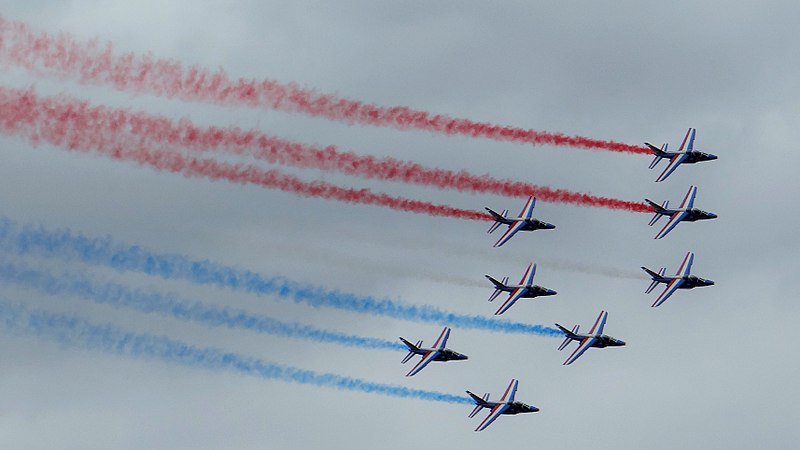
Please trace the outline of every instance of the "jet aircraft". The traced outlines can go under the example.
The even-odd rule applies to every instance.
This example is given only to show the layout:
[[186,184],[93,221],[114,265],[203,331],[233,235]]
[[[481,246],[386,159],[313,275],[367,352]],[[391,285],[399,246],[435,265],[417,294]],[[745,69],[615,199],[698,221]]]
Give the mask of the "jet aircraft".
[[715,219],[717,215],[693,207],[694,202],[697,190],[697,186],[691,186],[678,209],[669,209],[669,201],[665,201],[661,206],[648,199],[645,199],[648,204],[653,207],[655,215],[649,222],[650,226],[654,225],[662,216],[670,216],[667,223],[655,237],[655,239],[660,239],[664,237],[682,221],[693,222],[698,220]]
[[659,296],[651,306],[655,307],[659,306],[663,303],[678,289],[691,289],[697,287],[701,287],[714,285],[714,281],[701,278],[690,274],[692,264],[694,257],[694,253],[688,252],[683,261],[675,276],[664,276],[666,268],[661,268],[658,273],[652,271],[644,267],[641,268],[651,276],[652,281],[645,293],[650,294],[659,283],[664,283],[668,286]]
[[403,365],[416,355],[422,355],[422,358],[405,376],[413,376],[419,372],[432,361],[467,360],[467,356],[456,352],[445,347],[451,330],[449,327],[445,327],[432,348],[421,348],[422,339],[415,344],[413,344],[400,336],[400,340],[408,347],[409,351],[402,361]]
[[478,412],[484,408],[490,408],[490,413],[475,430],[477,432],[485,429],[501,415],[514,415],[522,413],[538,412],[539,408],[515,401],[515,395],[519,381],[513,378],[499,402],[489,402],[489,393],[485,393],[482,398],[469,391],[465,391],[472,399],[477,404],[469,415],[470,418],[474,417]]
[[693,164],[699,162],[713,160],[719,158],[715,155],[693,150],[693,146],[696,130],[693,128],[689,128],[685,137],[678,151],[674,152],[668,151],[666,142],[660,149],[645,141],[645,143],[656,156],[648,168],[653,169],[663,159],[669,159],[670,161],[668,165],[655,181],[660,182],[664,180],[681,164]]
[[580,341],[578,346],[562,365],[568,365],[572,363],[577,359],[588,349],[592,347],[603,348],[610,346],[623,346],[627,344],[623,341],[603,334],[603,330],[608,314],[606,311],[601,311],[595,323],[588,334],[579,334],[579,325],[575,325],[571,331],[556,323],[555,325],[565,334],[565,339],[559,347],[559,351],[563,350],[573,340]]
[[507,285],[508,277],[504,277],[502,282],[495,279],[488,275],[484,275],[495,287],[494,291],[487,301],[492,302],[503,292],[510,292],[508,299],[503,304],[495,313],[495,315],[501,315],[511,307],[515,302],[521,298],[534,298],[540,296],[544,296],[557,295],[556,291],[533,284],[533,280],[536,270],[536,264],[530,263],[520,282],[518,285]]
[[533,210],[535,206],[535,198],[530,196],[519,217],[513,218],[507,218],[508,210],[504,210],[501,215],[489,208],[485,208],[492,216],[495,221],[487,232],[492,234],[496,229],[502,225],[508,225],[508,229],[493,246],[499,247],[506,243],[515,234],[519,231],[532,231],[540,229],[554,229],[555,225],[532,218]]

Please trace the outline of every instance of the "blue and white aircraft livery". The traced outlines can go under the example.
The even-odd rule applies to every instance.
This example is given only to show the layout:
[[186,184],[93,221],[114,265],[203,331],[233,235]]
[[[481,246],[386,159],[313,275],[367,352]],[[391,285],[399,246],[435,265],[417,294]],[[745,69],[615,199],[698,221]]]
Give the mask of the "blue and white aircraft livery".
[[704,161],[714,160],[718,158],[716,155],[693,150],[696,129],[690,127],[679,149],[677,152],[668,152],[666,142],[660,149],[645,141],[646,144],[656,156],[648,168],[653,169],[663,159],[669,159],[670,161],[668,165],[655,181],[660,182],[664,180],[681,164],[691,164]]
[[608,313],[602,310],[593,326],[588,334],[579,334],[579,325],[575,325],[571,331],[556,323],[555,325],[565,334],[565,339],[559,347],[559,352],[567,347],[570,342],[574,340],[579,341],[579,345],[562,365],[570,365],[576,360],[588,349],[592,347],[603,348],[611,346],[623,346],[627,344],[623,341],[603,334],[603,330],[606,322]]
[[492,216],[495,222],[487,232],[491,234],[502,225],[508,225],[508,229],[493,246],[500,247],[513,237],[519,231],[532,231],[540,229],[554,229],[555,225],[532,218],[532,215],[536,199],[531,196],[528,200],[518,218],[507,218],[508,210],[504,210],[501,215],[489,208],[485,208]]
[[701,287],[714,285],[714,281],[690,275],[691,267],[693,263],[694,253],[688,251],[685,257],[675,276],[664,276],[666,268],[661,268],[658,273],[652,271],[644,267],[641,268],[650,275],[652,280],[645,293],[648,294],[653,291],[656,286],[661,283],[665,283],[667,287],[659,296],[651,306],[655,307],[659,306],[663,303],[678,289],[692,289],[696,287]]
[[716,214],[710,213],[693,207],[693,205],[697,191],[697,186],[691,186],[678,209],[669,209],[669,201],[665,201],[661,206],[648,199],[644,200],[653,207],[655,215],[649,222],[650,226],[654,225],[662,216],[671,216],[666,224],[655,237],[655,239],[660,239],[664,237],[682,221],[691,222],[717,218]]
[[416,355],[422,355],[422,359],[405,375],[410,377],[418,373],[432,361],[467,360],[467,356],[446,348],[446,344],[451,330],[449,327],[445,327],[432,348],[421,348],[422,340],[417,341],[415,345],[401,337],[400,340],[408,347],[409,351],[402,361],[403,365]]
[[472,399],[477,404],[469,415],[470,418],[474,417],[478,412],[484,408],[490,409],[490,413],[480,424],[475,430],[477,432],[485,429],[501,415],[514,415],[522,413],[538,412],[539,408],[515,401],[515,396],[518,384],[518,380],[512,379],[499,402],[489,402],[489,393],[485,393],[482,398],[469,391],[465,391]]
[[557,295],[556,291],[533,284],[533,280],[537,267],[535,263],[530,263],[518,285],[507,285],[508,277],[503,278],[502,282],[495,279],[488,275],[484,275],[495,287],[494,291],[487,301],[492,302],[503,292],[509,292],[510,294],[508,298],[495,313],[495,315],[500,315],[507,311],[515,302],[521,298],[534,298],[540,296],[546,296]]

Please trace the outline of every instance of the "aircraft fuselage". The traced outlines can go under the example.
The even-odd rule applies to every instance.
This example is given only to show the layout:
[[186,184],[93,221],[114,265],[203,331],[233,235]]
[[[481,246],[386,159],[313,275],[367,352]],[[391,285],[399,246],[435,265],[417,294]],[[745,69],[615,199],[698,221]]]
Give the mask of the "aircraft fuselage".
[[465,355],[461,354],[450,349],[439,350],[434,348],[421,348],[414,350],[410,350],[415,354],[424,356],[430,352],[437,352],[437,354],[432,360],[436,361],[465,360],[469,358]]
[[496,290],[506,292],[512,292],[521,288],[523,289],[522,298],[531,298],[541,296],[557,295],[556,291],[537,285],[506,285],[496,280],[487,274],[486,277],[493,283]]
[[434,361],[442,361],[461,360],[465,360],[469,358],[467,356],[454,351],[449,349],[445,349],[440,351],[438,355],[434,358]]
[[594,338],[597,340],[590,346],[595,347],[602,348],[614,346],[624,346],[627,344],[623,341],[604,334],[598,335],[581,334],[577,334],[571,339],[576,340],[582,340],[586,338]]
[[715,214],[711,213],[695,208],[693,208],[686,211],[687,215],[682,219],[683,221],[692,222],[700,220],[714,219],[718,216]]
[[556,295],[557,293],[556,291],[537,285],[522,286],[520,285],[514,285],[510,286],[496,287],[501,291],[508,292],[512,292],[518,288],[522,288],[525,290],[521,296],[523,298],[532,298],[540,296],[545,296]]
[[501,414],[508,415],[514,415],[524,413],[538,412],[539,408],[532,406],[526,404],[521,402],[513,402],[508,405],[507,409]]
[[686,152],[686,158],[681,162],[685,164],[690,164],[717,159],[718,157],[715,155],[694,150]]
[[552,289],[548,289],[545,287],[539,286],[534,284],[534,285],[525,287],[525,291],[522,295],[522,298],[529,298],[540,297],[548,295],[555,295],[558,293]]
[[554,229],[555,225],[535,219],[523,219],[524,223],[520,231],[532,231],[540,229]]
[[624,340],[618,339],[613,338],[605,334],[601,334],[601,335],[597,337],[597,342],[594,343],[594,347],[606,348],[607,347],[621,347],[626,344]]
[[689,275],[691,276],[684,277],[684,281],[679,288],[682,289],[692,289],[698,287],[702,287],[714,285],[714,281],[706,279],[701,278],[693,275]]
[[691,150],[684,152],[675,152],[663,151],[659,149],[651,144],[645,144],[649,146],[655,155],[661,158],[672,159],[681,155],[685,154],[686,158],[680,163],[685,164],[695,164],[693,163],[719,159],[716,155],[695,150]]
[[707,212],[696,208],[692,208],[687,210],[681,209],[655,209],[654,207],[654,212],[663,216],[671,216],[677,213],[686,211],[686,216],[680,220],[688,222],[692,222],[700,220],[714,219],[718,217],[716,214]]
[[624,346],[627,344],[623,341],[604,334],[597,337],[597,341],[592,345],[595,347],[603,348],[611,346]]
[[[701,287],[710,286],[715,284],[713,280],[705,279],[692,275],[683,278],[683,283],[679,287],[679,289],[692,289],[697,287]],[[653,278],[653,280],[661,283],[667,284],[680,277],[660,277],[656,278]]]

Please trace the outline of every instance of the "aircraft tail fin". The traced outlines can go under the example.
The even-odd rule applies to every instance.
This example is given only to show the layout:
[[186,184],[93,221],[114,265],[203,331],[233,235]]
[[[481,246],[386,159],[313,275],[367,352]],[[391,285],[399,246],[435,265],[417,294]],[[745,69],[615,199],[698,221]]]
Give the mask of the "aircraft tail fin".
[[654,169],[661,160],[663,158],[660,156],[656,155],[652,161],[649,166],[649,169]]
[[655,156],[649,167],[651,169],[655,168],[662,159],[667,157],[666,153],[668,144],[664,143],[660,149],[648,143],[645,143],[655,155]]
[[489,208],[485,208],[492,216],[495,221],[491,226],[487,232],[490,234],[494,232],[499,226],[503,224],[508,223],[508,219],[507,218],[509,210],[508,209],[504,209],[501,214],[499,214]]
[[656,204],[648,199],[645,199],[650,206],[654,208],[654,215],[649,222],[649,226],[653,226],[663,215],[667,214],[667,210],[669,206],[669,200],[664,201],[661,205]]
[[490,296],[488,300],[490,303],[494,300],[503,292],[503,288],[505,288],[509,280],[509,277],[504,277],[502,281],[499,281],[488,275],[485,275],[488,280],[492,282],[495,287],[494,292]]
[[648,294],[652,292],[658,284],[659,284],[657,280],[653,280],[646,290],[645,293]]
[[558,349],[560,351],[564,349],[571,341],[576,339],[576,335],[579,330],[579,325],[574,326],[571,331],[558,324],[555,325],[565,333],[565,338],[560,345]]
[[469,415],[470,418],[474,417],[479,411],[486,407],[489,397],[489,393],[484,393],[483,397],[479,397],[471,392],[466,390],[467,393],[477,405],[475,407]]
[[419,340],[415,345],[401,337],[400,336],[400,340],[409,348],[408,354],[403,358],[402,363],[403,364],[407,363],[411,358],[419,352],[423,341]]
[[646,271],[651,277],[652,279],[651,283],[644,293],[648,294],[651,293],[659,283],[659,278],[662,278],[665,274],[666,268],[661,268],[658,273],[652,271],[644,267],[641,268]]

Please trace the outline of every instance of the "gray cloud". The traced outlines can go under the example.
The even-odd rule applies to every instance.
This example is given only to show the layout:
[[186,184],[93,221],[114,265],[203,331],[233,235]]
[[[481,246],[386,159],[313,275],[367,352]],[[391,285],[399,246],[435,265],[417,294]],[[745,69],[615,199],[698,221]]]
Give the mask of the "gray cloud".
[[[680,168],[666,183],[655,184],[646,157],[582,150],[521,145],[348,125],[283,113],[178,102],[55,80],[35,79],[15,68],[1,67],[4,86],[36,85],[41,92],[59,92],[208,123],[235,124],[310,143],[334,144],[356,151],[629,199],[679,200],[691,183],[699,186],[697,206],[719,213],[718,221],[681,225],[666,239],[655,242],[646,215],[541,203],[536,213],[559,228],[515,237],[508,248],[493,249],[485,225],[312,199],[251,187],[189,179],[3,137],[0,141],[0,213],[18,221],[64,227],[164,251],[186,254],[352,292],[432,305],[465,314],[491,314],[482,274],[518,276],[529,261],[539,261],[538,281],[560,292],[548,300],[519,302],[507,315],[513,321],[590,325],[601,308],[610,311],[606,332],[629,342],[625,348],[589,351],[573,366],[563,367],[557,340],[453,329],[450,346],[471,356],[469,361],[434,365],[408,380],[396,354],[342,348],[201,327],[58,299],[4,285],[1,297],[142,331],[165,334],[200,345],[218,346],[271,361],[399,385],[450,392],[490,391],[496,399],[511,377],[521,379],[518,398],[543,408],[539,414],[503,418],[479,434],[465,407],[356,394],[61,348],[47,342],[6,336],[2,341],[0,428],[7,446],[17,448],[333,448],[484,447],[488,445],[591,446],[595,448],[790,447],[800,438],[794,426],[794,376],[800,368],[786,333],[798,315],[796,227],[798,80],[800,69],[794,35],[800,8],[793,2],[695,3],[644,5],[638,2],[546,4],[299,2],[242,2],[231,4],[84,2],[5,2],[2,15],[45,29],[111,40],[121,49],[169,57],[242,76],[290,81],[382,105],[401,105],[475,119],[633,143],[669,141],[675,147],[688,126],[698,127],[696,146],[721,155],[718,161]],[[433,342],[439,327],[285,304],[270,299],[86,268],[98,277],[179,292],[213,304],[229,305],[351,333],[391,339],[401,335]],[[678,293],[658,309],[651,309],[644,276],[636,280],[639,265],[675,267],[687,250],[696,252],[695,272],[718,282],[714,287]],[[321,174],[328,181],[469,208],[521,208],[520,200],[463,194]]]

